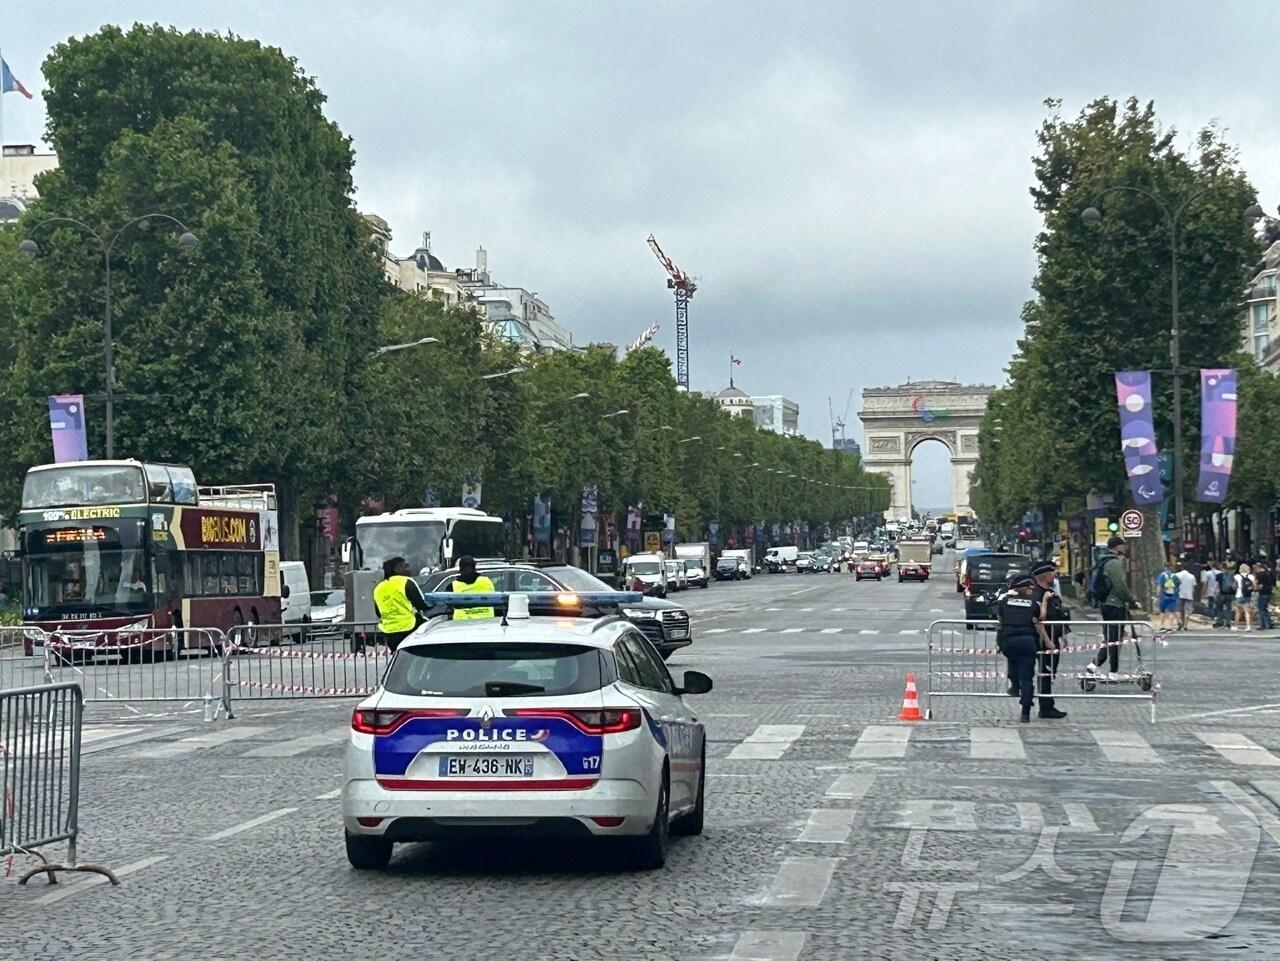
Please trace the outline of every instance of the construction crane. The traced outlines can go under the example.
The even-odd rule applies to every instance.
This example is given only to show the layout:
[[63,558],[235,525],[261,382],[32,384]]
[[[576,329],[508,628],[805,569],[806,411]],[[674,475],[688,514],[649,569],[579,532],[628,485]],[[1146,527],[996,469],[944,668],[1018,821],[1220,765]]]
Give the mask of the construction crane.
[[848,397],[845,410],[839,419],[835,416],[831,397],[828,398],[832,435],[832,450],[844,450],[845,432],[855,390],[851,388]]
[[697,289],[695,281],[674,264],[661,248],[652,233],[647,241],[649,247],[667,272],[668,276],[667,283],[668,288],[674,290],[676,319],[677,363],[677,386],[687,392],[689,386],[688,355],[688,301]]

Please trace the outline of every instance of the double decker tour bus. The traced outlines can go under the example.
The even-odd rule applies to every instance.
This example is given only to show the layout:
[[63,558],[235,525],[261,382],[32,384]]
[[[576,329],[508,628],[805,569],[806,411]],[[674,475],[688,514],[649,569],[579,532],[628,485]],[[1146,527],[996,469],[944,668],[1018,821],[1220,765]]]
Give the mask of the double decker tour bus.
[[[165,628],[216,628],[224,631],[241,624],[279,624],[280,586],[277,516],[274,484],[198,488],[190,467],[129,460],[52,463],[31,468],[25,476],[18,531],[22,570],[23,623],[47,633],[56,651],[63,653],[138,655],[177,654],[184,645],[215,647],[210,635],[147,632]],[[31,631],[25,645],[30,654],[37,631]]]

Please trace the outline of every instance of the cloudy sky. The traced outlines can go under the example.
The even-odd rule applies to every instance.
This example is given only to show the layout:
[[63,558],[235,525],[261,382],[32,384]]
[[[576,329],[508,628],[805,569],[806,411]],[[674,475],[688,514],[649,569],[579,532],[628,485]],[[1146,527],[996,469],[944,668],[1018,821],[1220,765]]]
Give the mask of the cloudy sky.
[[[446,267],[468,265],[483,244],[497,279],[537,291],[579,341],[628,342],[655,319],[663,324],[656,343],[674,353],[673,309],[661,269],[644,244],[650,231],[700,286],[691,308],[691,373],[695,390],[725,386],[730,353],[742,358],[736,382],[753,393],[783,393],[799,402],[804,433],[829,440],[828,396],[839,414],[861,389],[928,377],[998,384],[1020,329],[1018,314],[1035,267],[1031,245],[1038,223],[1027,193],[1044,98],[1060,96],[1069,115],[1098,95],[1149,97],[1186,143],[1195,128],[1213,120],[1225,127],[1269,210],[1280,202],[1280,90],[1267,76],[1274,9],[1270,3],[946,2],[899,4],[840,2],[431,2],[123,2],[47,0],[7,8],[2,55],[31,90],[44,86],[38,68],[52,43],[107,23],[158,22],[255,36],[295,57],[329,97],[329,115],[355,140],[357,205],[390,221],[397,252],[409,252],[426,229]],[[931,443],[916,458],[916,502],[941,507],[950,495],[945,451]],[[4,140],[37,141],[43,129],[42,101],[5,97]]]

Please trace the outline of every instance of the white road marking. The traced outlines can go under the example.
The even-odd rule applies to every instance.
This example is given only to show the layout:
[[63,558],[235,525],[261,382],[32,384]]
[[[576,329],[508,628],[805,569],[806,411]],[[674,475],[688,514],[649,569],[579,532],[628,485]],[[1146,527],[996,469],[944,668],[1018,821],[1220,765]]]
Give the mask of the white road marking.
[[1227,760],[1239,765],[1280,767],[1280,759],[1263,747],[1242,734],[1223,732],[1199,732],[1195,735]]
[[86,745],[109,738],[129,735],[144,729],[137,727],[120,727],[112,725],[92,725],[82,728],[81,741],[82,745]]
[[835,607],[831,609],[831,612],[836,613],[841,613],[846,611],[847,609],[843,607]]
[[1131,764],[1154,764],[1163,763],[1163,759],[1158,755],[1137,731],[1128,731],[1101,729],[1096,729],[1091,732],[1107,760],[1118,763]]
[[858,632],[862,635],[879,635],[880,631],[876,629],[862,629]]
[[775,760],[780,758],[805,729],[805,725],[759,725],[753,733],[735,747],[727,757],[732,760]]
[[901,817],[894,825],[894,827],[927,830],[958,831],[977,831],[976,802],[966,801],[922,799],[910,799],[901,802]]
[[288,807],[275,810],[200,839],[209,842],[223,840],[286,816],[297,811],[297,807]]
[[[101,875],[85,875],[87,879],[79,883],[68,884],[50,893],[35,899],[34,903],[41,905],[54,903],[78,893],[84,890],[108,883],[108,879]],[[117,878],[127,876],[154,864],[166,860],[166,856],[155,856],[126,864],[112,870]]]
[[741,633],[746,634],[756,634],[764,632],[767,629],[763,628],[749,628],[742,631]]
[[875,779],[874,775],[864,774],[845,774],[838,777],[827,789],[825,793],[826,797],[858,800],[864,798]]
[[918,629],[905,629],[898,632],[901,635],[918,635],[922,632]]
[[796,961],[803,950],[806,936],[804,932],[788,931],[748,931],[740,935],[730,957],[730,961]]
[[724,633],[728,632],[729,629],[721,628],[713,628],[702,631],[703,635],[708,635]]
[[811,908],[817,907],[821,904],[840,858],[790,857],[782,863],[766,897],[766,903],[772,906]]
[[815,586],[804,588],[797,591],[791,592],[786,596],[795,596],[815,590],[819,589],[822,585],[815,585]]
[[798,838],[796,842],[813,843],[842,844],[846,842],[851,832],[857,811],[852,808],[822,808],[811,811],[807,824]]
[[779,633],[788,634],[800,633],[804,631],[804,628],[794,628],[788,628],[784,629]]
[[912,728],[904,726],[880,726],[872,725],[865,728],[851,751],[851,758],[900,758],[905,757]]
[[975,727],[970,727],[970,757],[980,759],[1026,759],[1025,749],[1017,731],[1009,728]]
[[340,798],[342,788],[338,788],[320,795],[318,795],[313,799],[318,800],[330,800]]
[[1242,812],[1256,820],[1261,828],[1278,843],[1280,843],[1280,818],[1247,793],[1234,782],[1226,781],[1211,782],[1212,787],[1238,807]]
[[814,608],[810,607],[798,608],[798,612],[813,612]]
[[837,634],[842,632],[843,628],[835,627],[837,628],[828,628],[822,629],[820,633],[825,634]]
[[85,745],[82,749],[82,754],[90,755],[139,743],[168,737],[193,728],[182,725],[145,730],[140,733],[123,736],[115,739],[103,740],[91,745]]
[[260,758],[280,758],[294,756],[319,747],[341,746],[350,733],[350,727],[345,725],[325,732],[319,732],[277,743],[264,745],[246,752],[241,756]]
[[1062,807],[1067,815],[1069,823],[1063,830],[1072,833],[1098,833],[1099,829],[1093,817],[1086,804],[1075,802],[1065,802]]
[[784,609],[774,607],[770,607],[765,609],[766,612],[779,612]]
[[148,758],[168,758],[255,736],[272,730],[271,727],[228,727],[208,733],[157,746],[149,750],[138,753],[132,756]]
[[1165,725],[1172,722],[1249,713],[1260,711],[1265,712],[1271,709],[1280,708],[1280,703],[1271,703],[1246,707],[1220,710],[1183,715],[1164,721]]

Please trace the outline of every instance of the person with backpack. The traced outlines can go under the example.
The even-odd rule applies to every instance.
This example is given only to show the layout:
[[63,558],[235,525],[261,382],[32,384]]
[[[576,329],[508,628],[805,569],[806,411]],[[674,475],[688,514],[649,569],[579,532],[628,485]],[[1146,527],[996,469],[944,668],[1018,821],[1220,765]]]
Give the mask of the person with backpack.
[[1254,599],[1255,581],[1250,566],[1246,563],[1241,563],[1234,578],[1234,622],[1231,630],[1254,631],[1253,618],[1256,603]]
[[1179,584],[1177,575],[1172,572],[1167,562],[1156,578],[1155,585],[1158,599],[1159,627],[1164,630],[1172,630],[1176,627],[1179,593]]
[[1272,594],[1275,584],[1275,578],[1271,568],[1264,560],[1255,567],[1254,572],[1257,589],[1258,630],[1271,630],[1274,626],[1270,613],[1269,607]]
[[1122,624],[1129,619],[1129,608],[1136,604],[1128,584],[1127,557],[1128,545],[1124,538],[1113,535],[1107,542],[1107,552],[1098,562],[1091,573],[1089,594],[1099,602],[1104,628],[1104,642],[1092,661],[1086,665],[1086,671],[1093,673],[1103,664],[1109,662],[1110,674],[1119,673],[1119,647],[1124,631]]

